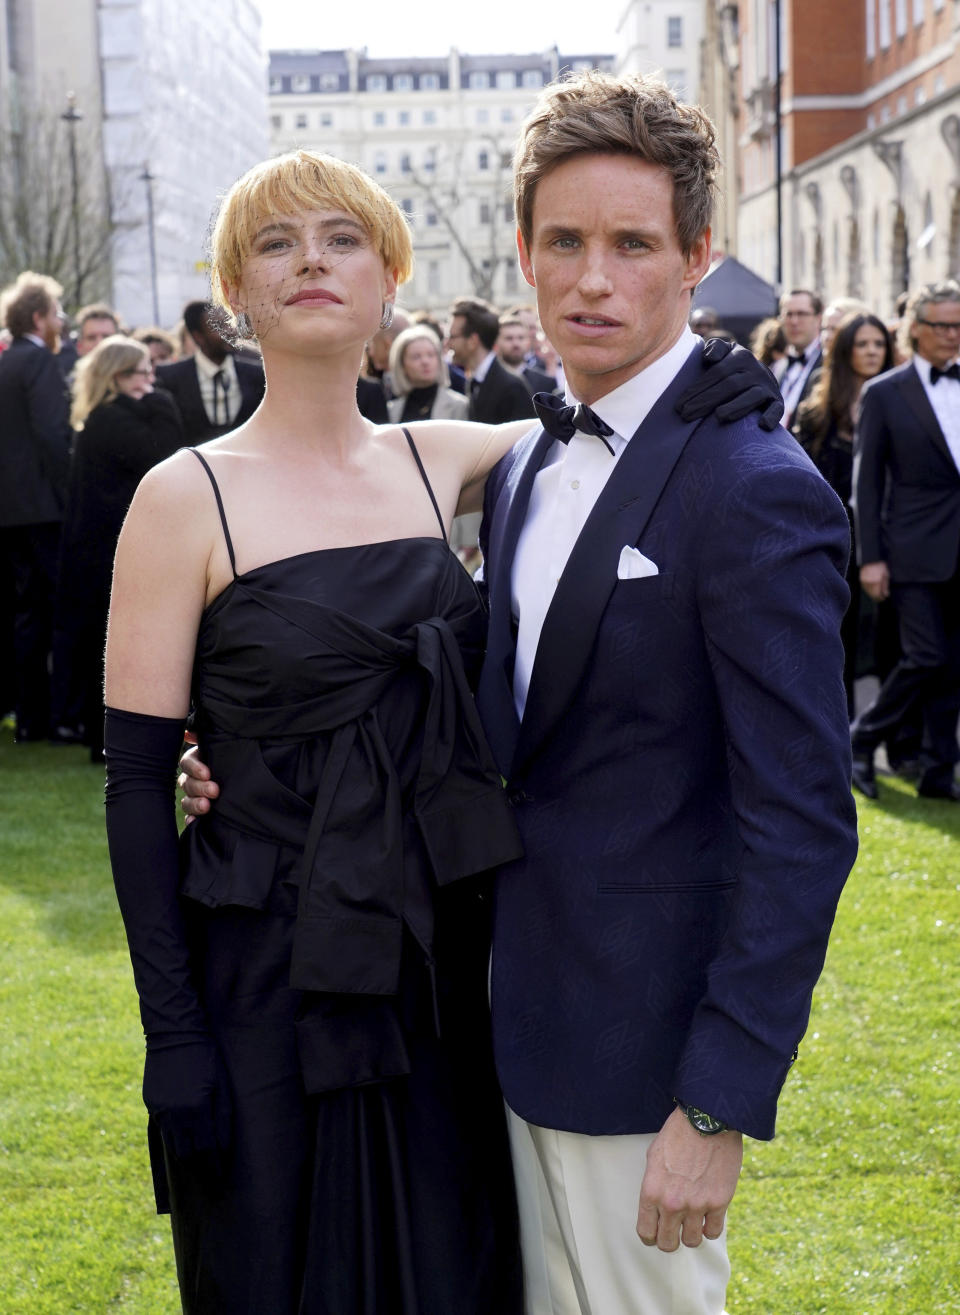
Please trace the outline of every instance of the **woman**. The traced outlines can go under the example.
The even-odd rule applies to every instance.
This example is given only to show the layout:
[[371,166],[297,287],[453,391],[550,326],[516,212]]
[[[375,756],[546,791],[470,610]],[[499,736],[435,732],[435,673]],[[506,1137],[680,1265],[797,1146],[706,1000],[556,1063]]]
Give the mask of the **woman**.
[[787,342],[782,325],[778,318],[773,317],[762,320],[753,330],[750,337],[750,350],[759,361],[769,368],[786,355]]
[[82,723],[93,763],[102,763],[103,700],[103,655],[114,553],[123,521],[140,479],[154,465],[173,454],[184,442],[177,410],[167,394],[154,392],[152,363],[146,345],[116,334],[100,342],[77,366],[70,422],[76,432],[62,539],[57,598],[57,639],[54,677],[59,707],[56,724]]
[[[808,454],[847,508],[853,537],[854,525],[851,508],[854,422],[861,389],[866,381],[891,368],[893,364],[893,344],[885,325],[874,314],[854,312],[841,321],[825,357],[822,369],[809,397],[800,406],[793,431]],[[845,655],[844,679],[850,716],[854,711],[854,683],[857,675],[858,641],[860,626],[860,589],[855,546],[853,542],[847,577],[852,598],[841,629]]]
[[[445,544],[454,512],[478,508],[486,472],[528,424],[498,432],[458,423],[374,428],[358,414],[354,389],[362,352],[411,270],[411,243],[403,216],[382,190],[351,165],[303,151],[255,167],[226,196],[212,239],[214,295],[261,344],[269,388],[261,408],[244,427],[153,470],[134,499],[117,554],[106,671],[109,842],[148,1042],[144,1083],[159,1204],[171,1208],[181,1294],[186,1312],[453,1312],[519,1312],[519,1268],[509,1159],[486,1022],[487,909],[482,871],[519,853],[518,836],[472,705],[465,668],[474,676],[483,646],[483,611],[473,584]],[[181,885],[170,787],[189,709],[203,754],[224,786],[217,811],[185,833]]]
[[433,419],[465,420],[469,407],[466,397],[449,388],[449,372],[441,354],[440,343],[431,329],[421,325],[415,325],[399,333],[390,348],[389,369],[397,396],[387,403],[389,416],[392,423],[407,423],[418,420]]

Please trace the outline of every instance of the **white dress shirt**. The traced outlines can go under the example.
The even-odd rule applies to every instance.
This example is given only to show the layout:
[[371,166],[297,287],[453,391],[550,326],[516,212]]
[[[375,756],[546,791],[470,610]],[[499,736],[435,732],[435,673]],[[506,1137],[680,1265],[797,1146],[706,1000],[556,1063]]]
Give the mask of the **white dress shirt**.
[[798,365],[796,358],[788,356],[786,365],[780,378],[780,387],[785,409],[784,424],[788,424],[792,421],[808,379],[814,368],[814,362],[820,350],[820,339],[818,335],[804,350],[804,364]]
[[[614,450],[612,456],[600,438],[576,431],[567,445],[555,440],[535,478],[523,528],[520,533],[512,569],[512,610],[518,629],[514,675],[514,699],[518,715],[522,718],[540,635],[554,592],[581,530],[629,440],[700,341],[686,326],[677,341],[665,354],[594,404],[592,410],[616,432],[608,440]],[[566,399],[569,405],[578,401],[567,388]]]
[[199,348],[194,356],[202,402],[208,419],[212,425],[222,426],[233,423],[240,410],[242,402],[239,383],[233,358],[229,353],[221,365],[214,364]]
[[955,463],[960,470],[960,381],[944,377],[938,379],[935,385],[931,384],[931,363],[916,353],[913,360],[916,370],[942,430]]

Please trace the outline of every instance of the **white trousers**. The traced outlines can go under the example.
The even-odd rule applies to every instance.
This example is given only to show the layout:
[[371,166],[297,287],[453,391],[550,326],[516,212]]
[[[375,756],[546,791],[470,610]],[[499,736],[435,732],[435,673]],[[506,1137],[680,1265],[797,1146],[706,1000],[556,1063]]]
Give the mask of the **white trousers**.
[[722,1315],[729,1272],[725,1233],[717,1240],[705,1239],[698,1248],[681,1247],[670,1254],[642,1244],[635,1231],[641,1182],[652,1135],[592,1136],[541,1128],[526,1122],[507,1108],[518,1200],[524,1270],[526,1315]]

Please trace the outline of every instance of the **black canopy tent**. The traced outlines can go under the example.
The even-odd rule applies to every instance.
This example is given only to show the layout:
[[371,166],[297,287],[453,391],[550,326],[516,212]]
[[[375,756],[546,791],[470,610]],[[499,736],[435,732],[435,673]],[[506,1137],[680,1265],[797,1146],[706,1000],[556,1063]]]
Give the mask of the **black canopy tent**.
[[694,292],[691,310],[711,308],[716,312],[719,325],[729,331],[741,342],[746,344],[753,329],[761,320],[777,313],[777,298],[774,288],[734,257],[725,256],[714,264]]

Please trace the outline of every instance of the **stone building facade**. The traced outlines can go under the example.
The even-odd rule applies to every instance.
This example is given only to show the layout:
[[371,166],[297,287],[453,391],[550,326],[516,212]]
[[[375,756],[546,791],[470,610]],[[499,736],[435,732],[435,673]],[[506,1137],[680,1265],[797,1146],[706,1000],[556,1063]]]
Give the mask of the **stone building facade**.
[[[784,0],[780,9],[781,279],[783,287],[806,286],[830,296],[856,295],[887,316],[900,292],[927,280],[957,274],[960,264],[960,5],[956,0],[804,0],[803,5]],[[738,256],[772,283],[777,277],[775,6],[764,0],[743,0],[739,7],[739,138],[741,181]]]
[[565,69],[612,68],[612,54],[563,55],[555,47],[544,52],[512,55],[470,55],[454,50],[438,58],[372,59],[362,50],[272,51],[269,68],[270,134],[274,152],[305,146],[357,163],[381,183],[407,213],[412,226],[416,263],[414,279],[401,293],[401,303],[414,308],[446,308],[458,295],[480,294],[502,305],[529,295],[517,265],[512,194],[512,156],[520,123],[532,106],[540,89]]

